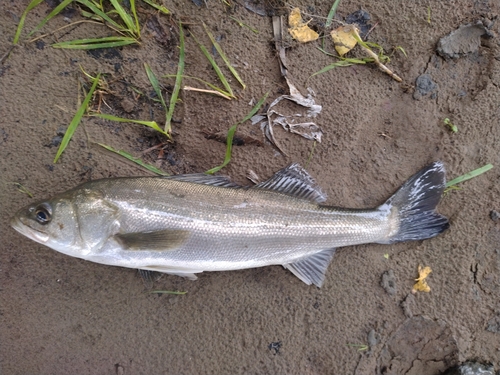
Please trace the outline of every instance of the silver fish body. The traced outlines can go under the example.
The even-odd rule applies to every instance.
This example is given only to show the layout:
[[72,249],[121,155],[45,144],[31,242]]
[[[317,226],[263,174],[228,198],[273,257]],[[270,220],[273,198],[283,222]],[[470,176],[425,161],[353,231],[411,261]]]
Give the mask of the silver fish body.
[[104,264],[164,272],[192,278],[199,272],[233,270],[282,264],[307,284],[322,285],[327,268],[337,247],[368,243],[386,243],[427,238],[437,235],[448,227],[448,220],[434,211],[445,186],[444,167],[438,162],[425,168],[410,179],[393,197],[377,208],[368,210],[344,209],[320,205],[326,198],[313,180],[300,166],[294,164],[280,171],[269,180],[250,188],[236,186],[223,177],[199,174],[168,177],[143,177],[106,179],[88,182],[48,200],[33,204],[19,211],[12,221],[12,226],[22,234],[65,254]]

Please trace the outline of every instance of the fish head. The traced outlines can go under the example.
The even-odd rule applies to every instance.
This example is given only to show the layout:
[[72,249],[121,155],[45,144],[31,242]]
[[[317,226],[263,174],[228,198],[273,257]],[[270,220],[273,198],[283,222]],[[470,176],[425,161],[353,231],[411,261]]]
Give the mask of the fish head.
[[116,219],[117,210],[113,205],[109,204],[103,199],[103,193],[84,188],[82,189],[74,189],[48,200],[40,201],[27,206],[17,212],[11,221],[11,226],[16,230],[28,238],[62,253],[79,258],[88,259],[100,250],[105,242],[119,225]]
[[78,243],[78,223],[74,206],[70,199],[64,198],[54,198],[52,199],[36,202],[25,207],[18,211],[11,220],[11,226],[17,231],[32,240],[58,251],[66,253]]

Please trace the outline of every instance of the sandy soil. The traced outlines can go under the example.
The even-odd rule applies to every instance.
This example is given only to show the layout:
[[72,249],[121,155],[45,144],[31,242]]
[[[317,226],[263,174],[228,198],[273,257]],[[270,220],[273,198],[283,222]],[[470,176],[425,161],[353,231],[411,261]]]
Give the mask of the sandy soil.
[[[33,201],[12,183],[22,183],[39,200],[93,178],[118,176],[147,175],[146,171],[100,149],[98,141],[127,151],[171,173],[202,172],[222,162],[226,145],[206,135],[225,132],[251,110],[250,103],[270,92],[267,104],[287,90],[275,54],[270,18],[257,15],[238,5],[229,10],[221,1],[209,1],[201,8],[188,1],[166,0],[165,5],[208,45],[199,21],[205,20],[249,87],[243,91],[232,81],[238,101],[185,91],[174,117],[174,141],[160,154],[158,149],[142,154],[165,139],[140,126],[86,118],[58,163],[52,164],[58,132],[69,124],[78,106],[78,82],[82,80],[79,65],[87,71],[106,73],[112,93],[104,96],[103,110],[115,115],[162,122],[165,113],[157,103],[135,93],[131,87],[152,93],[143,65],[146,61],[158,75],[176,73],[178,34],[170,18],[160,16],[161,32],[151,11],[140,12],[143,25],[142,45],[95,54],[50,48],[56,36],[49,36],[36,43],[21,43],[0,66],[0,202],[1,206],[0,299],[0,373],[5,374],[236,374],[436,374],[469,358],[490,363],[500,370],[500,223],[490,219],[490,210],[500,210],[500,126],[500,38],[483,39],[477,51],[456,59],[445,59],[435,54],[438,40],[460,26],[484,18],[494,20],[500,11],[496,1],[342,1],[336,17],[340,19],[361,8],[369,12],[374,29],[368,37],[388,49],[402,45],[409,57],[396,52],[389,65],[405,80],[401,85],[371,65],[340,68],[307,80],[312,73],[335,61],[316,49],[317,43],[301,44],[291,41],[287,54],[289,70],[299,85],[312,88],[323,110],[316,120],[324,133],[322,142],[313,147],[313,142],[275,128],[276,137],[288,155],[281,154],[264,140],[259,127],[244,123],[237,134],[245,144],[234,148],[233,159],[223,172],[242,184],[250,167],[263,179],[292,161],[304,164],[328,194],[328,204],[349,207],[372,207],[384,201],[404,180],[432,160],[443,160],[450,179],[491,162],[495,168],[445,196],[438,210],[450,218],[451,230],[432,240],[391,245],[367,245],[338,249],[322,289],[306,285],[281,267],[203,274],[195,282],[168,275],[150,285],[142,281],[136,270],[104,266],[65,256],[26,239],[10,228],[8,222],[17,209]],[[9,50],[18,20],[29,1],[4,0],[0,9],[0,56]],[[190,36],[186,37],[186,74],[216,82],[216,76]],[[82,24],[57,35],[62,40],[112,34],[105,26]],[[419,265],[431,266],[430,293],[410,294]],[[311,15],[326,16],[331,5],[329,1],[291,3]],[[414,94],[416,78],[426,72],[437,86],[426,96]],[[28,16],[22,39],[51,9],[44,2]],[[184,296],[149,294],[151,288],[188,291]],[[46,33],[68,23],[62,15],[43,28]],[[443,118],[450,118],[459,130],[455,135],[444,127]],[[392,295],[380,284],[385,273],[395,288]],[[232,15],[260,31],[256,34],[228,18]],[[172,89],[172,79],[160,79],[168,91]],[[73,21],[80,19],[77,12],[65,14]],[[427,23],[427,7],[431,7],[431,23]],[[499,22],[491,30],[498,35]]]

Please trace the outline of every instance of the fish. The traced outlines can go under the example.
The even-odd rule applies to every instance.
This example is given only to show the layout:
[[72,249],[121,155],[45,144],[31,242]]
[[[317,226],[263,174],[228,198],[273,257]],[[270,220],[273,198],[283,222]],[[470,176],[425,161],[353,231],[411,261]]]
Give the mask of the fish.
[[298,164],[294,163],[279,171],[269,179],[250,187],[239,186],[225,176],[200,174],[153,177],[126,177],[102,179],[87,182],[51,198],[31,204],[17,212],[11,221],[11,226],[21,234],[52,249],[68,255],[97,263],[166,273],[196,279],[196,274],[206,271],[227,271],[275,265],[282,265],[306,284],[323,285],[328,266],[331,262],[337,248],[369,243],[388,244],[404,241],[422,240],[436,236],[450,227],[448,219],[435,211],[446,186],[445,169],[441,162],[433,162],[411,177],[389,199],[374,209],[348,209],[325,205],[326,196],[312,177]]

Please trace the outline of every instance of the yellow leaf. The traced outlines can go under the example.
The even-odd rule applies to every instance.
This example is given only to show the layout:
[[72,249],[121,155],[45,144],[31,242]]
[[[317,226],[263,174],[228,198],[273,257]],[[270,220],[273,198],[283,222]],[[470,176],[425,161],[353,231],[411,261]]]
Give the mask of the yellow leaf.
[[319,35],[313,30],[307,26],[307,23],[303,23],[300,12],[300,8],[294,8],[291,12],[289,16],[289,24],[290,28],[288,29],[292,37],[300,42],[304,43],[318,39]]
[[351,25],[343,26],[331,31],[331,36],[333,40],[337,53],[341,56],[345,55],[348,52],[356,46],[357,42],[353,34],[355,26]]
[[302,24],[303,24],[301,16],[300,9],[298,8],[293,8],[289,16],[289,24],[291,28],[294,28],[299,26]]
[[416,280],[417,282],[413,287],[412,293],[413,292],[414,293],[418,291],[426,292],[430,292],[430,288],[425,280],[432,271],[430,267],[421,267],[419,264],[418,268],[419,276]]

